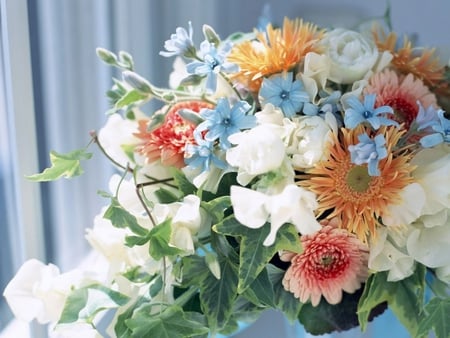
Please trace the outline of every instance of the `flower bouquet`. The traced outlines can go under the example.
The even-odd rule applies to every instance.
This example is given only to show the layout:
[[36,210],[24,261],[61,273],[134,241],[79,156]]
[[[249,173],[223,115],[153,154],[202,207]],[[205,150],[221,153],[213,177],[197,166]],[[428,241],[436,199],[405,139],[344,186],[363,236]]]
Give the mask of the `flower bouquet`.
[[[100,48],[96,51],[101,60],[121,70],[122,79],[115,79],[108,95],[111,105],[106,124],[98,133],[91,133],[92,141],[118,170],[110,180],[110,191],[100,193],[108,202],[85,235],[97,256],[84,268],[61,273],[56,266],[35,260],[27,261],[7,287],[4,293],[16,317],[48,323],[62,336],[100,337],[96,324],[104,316],[110,337],[203,337],[234,334],[242,322],[253,322],[266,308],[280,310],[291,323],[300,322],[308,332],[316,335],[358,327],[364,332],[369,322],[389,308],[413,337],[424,337],[432,331],[439,337],[449,337],[450,299],[447,292],[450,281],[450,121],[445,112],[449,91],[449,69],[435,55],[433,49],[415,47],[407,37],[401,38],[382,24],[358,30],[322,28],[301,19],[285,19],[279,27],[262,19],[252,33],[236,33],[223,40],[208,24],[203,26],[204,41],[198,46],[194,45],[192,27],[176,29],[159,54],[176,59],[168,88],[159,88],[135,72],[132,58],[127,52],[116,53]],[[81,161],[92,157],[87,147],[65,154],[51,152],[51,166],[29,179],[42,182],[81,174]],[[141,107],[152,100],[161,103],[155,111],[145,112]]]

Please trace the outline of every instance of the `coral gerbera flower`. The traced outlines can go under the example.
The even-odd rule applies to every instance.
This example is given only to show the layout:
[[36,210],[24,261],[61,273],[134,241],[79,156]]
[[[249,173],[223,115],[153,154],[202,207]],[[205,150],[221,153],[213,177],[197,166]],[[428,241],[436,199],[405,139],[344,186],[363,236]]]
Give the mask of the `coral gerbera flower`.
[[331,304],[338,304],[342,299],[342,292],[353,293],[361,287],[361,283],[365,282],[368,276],[368,247],[364,244],[353,234],[344,229],[339,228],[339,220],[335,219],[322,222],[323,227],[313,235],[304,235],[300,237],[304,251],[300,254],[293,255],[290,266],[285,273],[282,283],[285,289],[291,292],[303,303],[310,300],[313,306],[317,306],[322,296]]
[[357,136],[370,131],[360,126],[351,130],[342,128],[341,140],[334,134],[334,140],[329,145],[328,149],[329,155],[327,160],[319,162],[304,175],[298,175],[297,185],[303,186],[316,193],[319,205],[318,210],[319,216],[327,212],[327,218],[338,217],[341,221],[341,226],[350,232],[355,233],[360,240],[367,243],[368,237],[376,237],[376,229],[380,222],[379,218],[386,212],[388,206],[402,202],[401,193],[405,187],[414,181],[410,174],[415,167],[409,164],[412,154],[398,151],[394,155],[393,149],[404,132],[396,128],[383,126],[372,136],[383,135],[386,141],[387,156],[378,162],[379,176],[369,176],[367,164],[359,165],[352,163],[349,146],[358,144]]
[[186,144],[195,144],[193,132],[196,126],[183,119],[178,113],[181,109],[189,109],[195,112],[199,113],[201,109],[206,108],[212,109],[214,105],[201,101],[189,101],[175,104],[166,114],[163,124],[154,130],[148,131],[148,125],[151,120],[140,120],[138,128],[139,132],[133,134],[143,141],[135,147],[135,151],[144,156],[148,162],[152,162],[160,160],[163,165],[168,166],[174,166],[180,168],[185,166],[184,157]]
[[400,123],[404,123],[406,129],[408,130],[411,123],[417,116],[419,109],[418,100],[423,107],[436,106],[437,104],[436,97],[420,79],[414,78],[413,74],[403,75],[399,75],[393,70],[386,69],[382,72],[376,73],[369,79],[369,83],[363,91],[367,94],[376,94],[375,107],[385,106],[389,106],[393,108],[394,112],[393,118]]
[[318,30],[317,26],[310,23],[306,23],[298,19],[292,21],[285,17],[282,28],[275,28],[269,23],[265,32],[256,32],[256,40],[246,41],[234,46],[227,60],[235,63],[240,67],[240,71],[231,77],[244,84],[250,91],[255,92],[259,90],[263,77],[290,70],[303,59],[308,52],[319,51],[317,41],[323,37],[323,31]]
[[380,51],[388,51],[393,55],[393,59],[391,62],[397,70],[404,74],[414,74],[414,76],[422,80],[427,86],[434,87],[438,86],[444,80],[444,68],[438,57],[434,55],[435,49],[423,49],[422,53],[418,53],[418,49],[413,49],[411,41],[404,36],[403,47],[397,48],[397,35],[392,32],[387,35],[384,32],[374,29],[373,34],[374,39],[377,46]]

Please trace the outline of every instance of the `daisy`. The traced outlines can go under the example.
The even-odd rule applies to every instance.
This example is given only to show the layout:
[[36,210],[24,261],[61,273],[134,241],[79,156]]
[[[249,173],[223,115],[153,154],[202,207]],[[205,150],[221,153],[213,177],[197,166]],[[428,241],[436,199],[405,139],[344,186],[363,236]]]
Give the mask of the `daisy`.
[[358,135],[369,132],[360,126],[352,130],[342,129],[341,140],[333,133],[334,142],[330,143],[328,151],[330,155],[327,161],[318,162],[315,167],[308,171],[306,175],[298,175],[298,184],[307,188],[316,194],[319,202],[319,216],[326,213],[328,218],[338,217],[341,221],[341,226],[351,232],[356,234],[359,239],[365,242],[372,236],[376,237],[376,229],[380,222],[380,218],[390,205],[399,204],[403,201],[401,194],[406,186],[414,181],[410,174],[414,167],[408,163],[412,155],[398,152],[394,155],[393,150],[400,138],[405,133],[394,127],[381,127],[373,136],[384,135],[387,155],[377,163],[380,176],[370,176],[367,164],[359,165],[352,162],[351,154],[349,147],[358,144]]
[[400,123],[404,123],[407,131],[413,120],[417,117],[419,110],[418,102],[424,107],[435,106],[437,105],[435,96],[424,84],[420,79],[414,78],[413,74],[403,75],[398,75],[394,70],[387,70],[375,74],[369,79],[369,83],[365,90],[365,94],[376,94],[376,99],[375,106],[377,107],[386,105],[392,107],[394,114],[393,118]]
[[291,264],[285,274],[282,282],[285,289],[292,292],[303,304],[310,300],[313,306],[317,306],[323,296],[328,303],[337,304],[341,301],[343,292],[354,293],[368,277],[368,247],[352,234],[345,230],[339,228],[339,220],[335,219],[322,222],[323,227],[313,235],[304,235],[300,237],[304,251],[300,254],[290,255]]
[[444,79],[445,70],[438,57],[434,55],[435,49],[423,49],[421,53],[418,54],[418,49],[413,47],[411,42],[408,38],[404,37],[402,47],[398,48],[396,47],[399,45],[396,34],[392,32],[387,35],[374,29],[373,35],[376,45],[380,51],[388,51],[393,55],[393,59],[391,62],[397,70],[404,74],[412,74],[423,81],[427,86],[434,87],[439,85]]
[[307,53],[318,51],[317,41],[321,39],[324,31],[318,30],[317,26],[310,23],[305,23],[301,20],[290,20],[285,17],[282,28],[275,28],[269,23],[265,32],[256,32],[256,40],[248,41],[243,42],[234,46],[228,58],[228,60],[237,64],[241,69],[233,78],[247,86],[251,92],[258,92],[262,81],[263,77],[290,70],[302,60]]
[[187,102],[181,102],[174,105],[166,114],[163,124],[154,130],[148,130],[148,126],[151,120],[139,120],[138,132],[133,134],[142,141],[136,146],[135,151],[140,154],[146,156],[146,161],[150,163],[160,160],[163,165],[168,166],[174,166],[180,168],[184,167],[185,147],[188,144],[195,144],[194,134],[195,125],[183,119],[178,113],[180,110],[189,109],[197,113],[204,108],[213,108],[211,104],[201,101],[191,101]]

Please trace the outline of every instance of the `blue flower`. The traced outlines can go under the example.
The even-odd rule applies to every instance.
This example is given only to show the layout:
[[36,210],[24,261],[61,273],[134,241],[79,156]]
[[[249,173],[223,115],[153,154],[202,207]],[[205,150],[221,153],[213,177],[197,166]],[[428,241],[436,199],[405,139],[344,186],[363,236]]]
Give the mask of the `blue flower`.
[[185,158],[185,162],[190,168],[194,169],[201,168],[202,172],[210,170],[211,163],[217,167],[221,169],[227,169],[227,164],[223,161],[217,157],[214,151],[214,143],[201,138],[201,134],[195,135],[195,140],[197,144],[187,144],[185,150],[186,157]]
[[434,133],[423,137],[420,140],[421,145],[427,148],[432,147],[441,143],[450,143],[450,120],[446,118],[443,110],[439,110],[437,113],[439,120],[437,123],[433,123],[430,125]]
[[280,108],[286,117],[292,117],[302,109],[304,103],[309,101],[309,96],[303,89],[303,84],[298,80],[293,81],[293,75],[292,71],[287,73],[279,74],[263,79],[263,80],[259,94],[261,102],[264,105],[270,103]]
[[383,116],[386,114],[392,114],[394,113],[392,108],[388,106],[383,106],[376,108],[374,108],[376,98],[376,94],[367,94],[364,98],[364,103],[360,102],[357,97],[353,95],[349,96],[346,102],[350,108],[345,110],[344,123],[347,128],[354,128],[360,124],[366,122],[370,124],[374,130],[379,129],[381,125],[390,126],[398,126],[398,123]]
[[238,132],[243,129],[248,129],[254,127],[256,124],[256,117],[252,115],[245,115],[252,107],[245,101],[238,101],[231,109],[228,100],[224,98],[220,98],[215,109],[203,109],[200,115],[206,120],[197,126],[195,133],[200,133],[206,130],[208,130],[204,137],[206,141],[214,141],[219,139],[220,147],[225,150],[231,147],[228,137],[233,134]]
[[237,72],[239,68],[236,64],[232,63],[226,61],[226,57],[231,50],[232,46],[231,42],[224,42],[219,50],[214,45],[206,40],[200,44],[200,50],[203,56],[203,60],[190,63],[186,66],[187,72],[191,74],[202,75],[206,75],[206,89],[210,92],[215,92],[217,85],[217,75],[219,72],[230,73]]
[[380,172],[378,168],[378,162],[382,159],[387,158],[387,150],[385,146],[386,142],[384,136],[380,134],[376,136],[373,140],[366,134],[362,134],[358,136],[359,143],[355,145],[350,145],[349,150],[351,154],[351,162],[357,165],[368,164],[368,172],[370,176],[379,176]]
[[193,34],[192,24],[189,21],[189,34],[184,28],[178,27],[175,34],[172,34],[170,39],[165,41],[164,48],[168,51],[160,51],[160,55],[165,57],[178,56],[195,57],[196,53],[192,38]]

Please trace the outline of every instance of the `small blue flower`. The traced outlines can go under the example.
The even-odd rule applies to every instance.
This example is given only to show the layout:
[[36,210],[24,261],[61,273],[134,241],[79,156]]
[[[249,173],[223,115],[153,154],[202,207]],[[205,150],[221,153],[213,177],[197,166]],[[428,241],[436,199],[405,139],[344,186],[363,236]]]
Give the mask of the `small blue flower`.
[[261,87],[259,94],[261,102],[264,105],[270,103],[281,109],[284,115],[289,118],[293,116],[302,109],[304,103],[309,102],[309,96],[304,90],[302,82],[298,80],[293,81],[293,73],[291,72],[274,75],[269,78],[264,78]]
[[203,60],[190,63],[186,66],[187,72],[191,74],[202,75],[206,75],[206,89],[210,92],[215,92],[217,85],[217,75],[219,72],[230,73],[237,72],[239,68],[236,64],[226,61],[226,57],[232,49],[232,43],[228,41],[221,44],[221,48],[218,50],[215,45],[205,40],[200,44],[200,51],[203,56]]
[[345,110],[344,121],[345,126],[352,129],[362,123],[366,122],[370,124],[374,130],[379,129],[381,125],[390,126],[398,126],[398,123],[383,116],[385,114],[392,114],[394,113],[392,108],[388,106],[383,106],[376,108],[374,108],[376,98],[376,94],[367,94],[364,98],[364,103],[360,102],[357,97],[353,95],[349,96],[346,102],[350,108]]
[[192,24],[189,21],[189,34],[184,28],[178,27],[175,34],[172,34],[170,39],[165,41],[164,48],[168,51],[160,51],[160,55],[165,57],[178,56],[195,57],[196,53],[192,38],[193,34]]
[[426,148],[432,147],[441,143],[450,143],[450,120],[445,117],[443,109],[437,112],[439,119],[438,123],[434,123],[430,125],[434,133],[423,137],[420,140],[421,145]]
[[256,124],[256,117],[252,115],[245,115],[252,107],[245,101],[238,101],[231,109],[228,100],[224,98],[220,98],[215,109],[203,109],[200,115],[206,120],[197,126],[195,133],[200,133],[206,130],[208,130],[204,137],[208,141],[214,141],[219,139],[220,147],[225,150],[231,147],[228,137],[233,134],[238,132],[243,129],[248,129],[254,127]]
[[417,115],[413,123],[417,128],[417,130],[421,131],[430,129],[434,125],[439,125],[439,120],[438,111],[441,109],[437,109],[432,105],[428,106],[427,110],[424,108],[420,102],[421,101],[417,101],[418,107],[419,105],[419,110]]
[[351,162],[357,165],[368,164],[368,172],[370,176],[379,176],[380,172],[378,168],[378,162],[382,159],[387,158],[387,150],[385,146],[386,142],[384,136],[380,134],[376,136],[373,140],[366,134],[362,134],[358,136],[359,143],[355,145],[350,145],[349,150],[351,154]]
[[186,153],[185,162],[190,168],[194,169],[201,168],[202,172],[209,171],[212,164],[221,169],[227,169],[227,164],[223,161],[217,157],[214,151],[214,143],[201,138],[201,135],[196,135],[195,140],[197,144],[190,144],[186,145],[185,152]]

